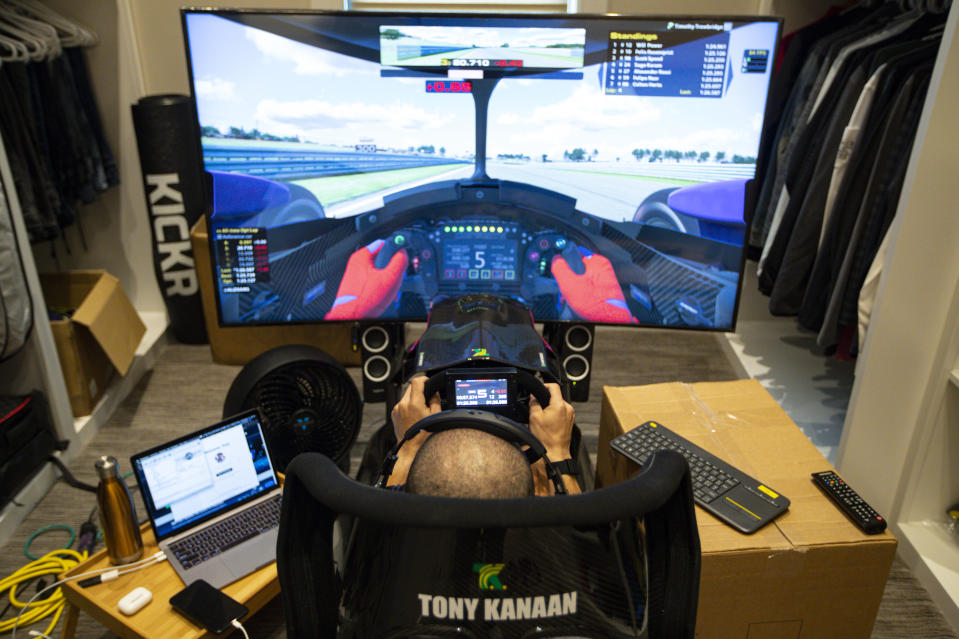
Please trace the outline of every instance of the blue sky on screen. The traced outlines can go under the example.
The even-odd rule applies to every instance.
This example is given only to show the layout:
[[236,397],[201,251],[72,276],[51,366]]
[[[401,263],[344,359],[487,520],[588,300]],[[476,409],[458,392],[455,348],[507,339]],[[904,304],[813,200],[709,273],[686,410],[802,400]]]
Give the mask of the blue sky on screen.
[[[201,123],[224,130],[236,126],[328,145],[348,146],[370,140],[382,149],[404,149],[426,145],[446,148],[446,155],[467,156],[474,150],[474,113],[471,95],[425,94],[424,79],[379,77],[380,65],[320,49],[209,14],[188,15],[195,90]],[[488,155],[522,153],[538,159],[544,152],[552,159],[561,159],[564,151],[577,147],[599,151],[598,160],[627,159],[634,148],[691,150],[756,155],[768,74],[739,74],[743,48],[774,48],[776,23],[754,23],[731,31],[729,49],[735,76],[726,95],[720,99],[606,96],[601,89],[602,64],[583,68],[583,80],[510,79],[499,82],[490,101]]]

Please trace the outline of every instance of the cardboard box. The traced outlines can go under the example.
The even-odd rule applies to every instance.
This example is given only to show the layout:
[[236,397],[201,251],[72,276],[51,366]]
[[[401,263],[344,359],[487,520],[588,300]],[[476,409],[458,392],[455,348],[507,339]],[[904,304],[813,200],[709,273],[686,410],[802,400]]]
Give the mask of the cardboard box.
[[49,308],[74,310],[69,319],[54,320],[50,322],[73,413],[77,417],[90,414],[105,390],[115,370],[122,375],[128,371],[146,328],[121,286],[117,278],[102,270],[86,270],[44,274],[39,275],[46,304]]
[[206,327],[213,360],[217,363],[243,365],[260,354],[274,347],[291,344],[305,344],[320,348],[345,365],[360,365],[360,353],[352,349],[351,324],[326,324],[275,326],[223,327],[219,325],[210,264],[208,237],[205,220],[201,217],[191,231],[191,241],[200,289]]
[[674,383],[632,387],[604,387],[596,478],[599,486],[620,482],[638,471],[638,466],[609,448],[610,439],[646,421],[656,420],[788,497],[792,504],[787,512],[752,535],[743,535],[697,506],[696,511],[703,555],[696,636],[705,639],[780,639],[869,639],[897,543],[888,531],[880,535],[864,535],[813,485],[809,474],[832,467],[755,379],[730,382],[689,384]]

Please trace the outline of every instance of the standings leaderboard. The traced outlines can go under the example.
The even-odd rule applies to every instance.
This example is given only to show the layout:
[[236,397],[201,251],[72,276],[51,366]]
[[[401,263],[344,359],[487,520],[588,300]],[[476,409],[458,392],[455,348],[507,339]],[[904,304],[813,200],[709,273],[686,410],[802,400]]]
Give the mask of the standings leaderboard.
[[[733,27],[732,22],[716,23],[678,23],[671,22],[649,26],[653,28],[629,32],[609,32],[604,88],[607,95],[673,97],[721,98],[732,78],[732,69],[729,57],[729,34]],[[766,71],[769,50],[751,50],[746,52],[741,69],[742,73],[762,73]]]

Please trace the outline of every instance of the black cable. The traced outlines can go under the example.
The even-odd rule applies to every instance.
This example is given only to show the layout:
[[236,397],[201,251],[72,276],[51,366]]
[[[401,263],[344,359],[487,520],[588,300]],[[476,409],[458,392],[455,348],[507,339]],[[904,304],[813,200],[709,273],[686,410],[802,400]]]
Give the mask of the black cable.
[[47,459],[56,465],[61,472],[63,480],[72,487],[82,490],[95,493],[97,492],[97,487],[78,480],[72,473],[63,463],[58,457],[51,455]]
[[[28,590],[30,586],[37,582],[39,579],[41,582],[44,575],[38,575],[30,579],[19,585],[23,592]],[[0,613],[0,619],[1,621],[13,604],[8,599],[8,603]]]

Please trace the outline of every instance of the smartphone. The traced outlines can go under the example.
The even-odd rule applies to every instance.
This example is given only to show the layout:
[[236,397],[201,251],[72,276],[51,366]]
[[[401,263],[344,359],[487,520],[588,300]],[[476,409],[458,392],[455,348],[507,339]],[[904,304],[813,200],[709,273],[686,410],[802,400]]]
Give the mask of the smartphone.
[[169,602],[175,610],[195,624],[215,633],[220,633],[230,628],[232,619],[239,620],[249,612],[248,608],[230,597],[204,580],[201,579],[193,582],[185,588],[170,598]]

